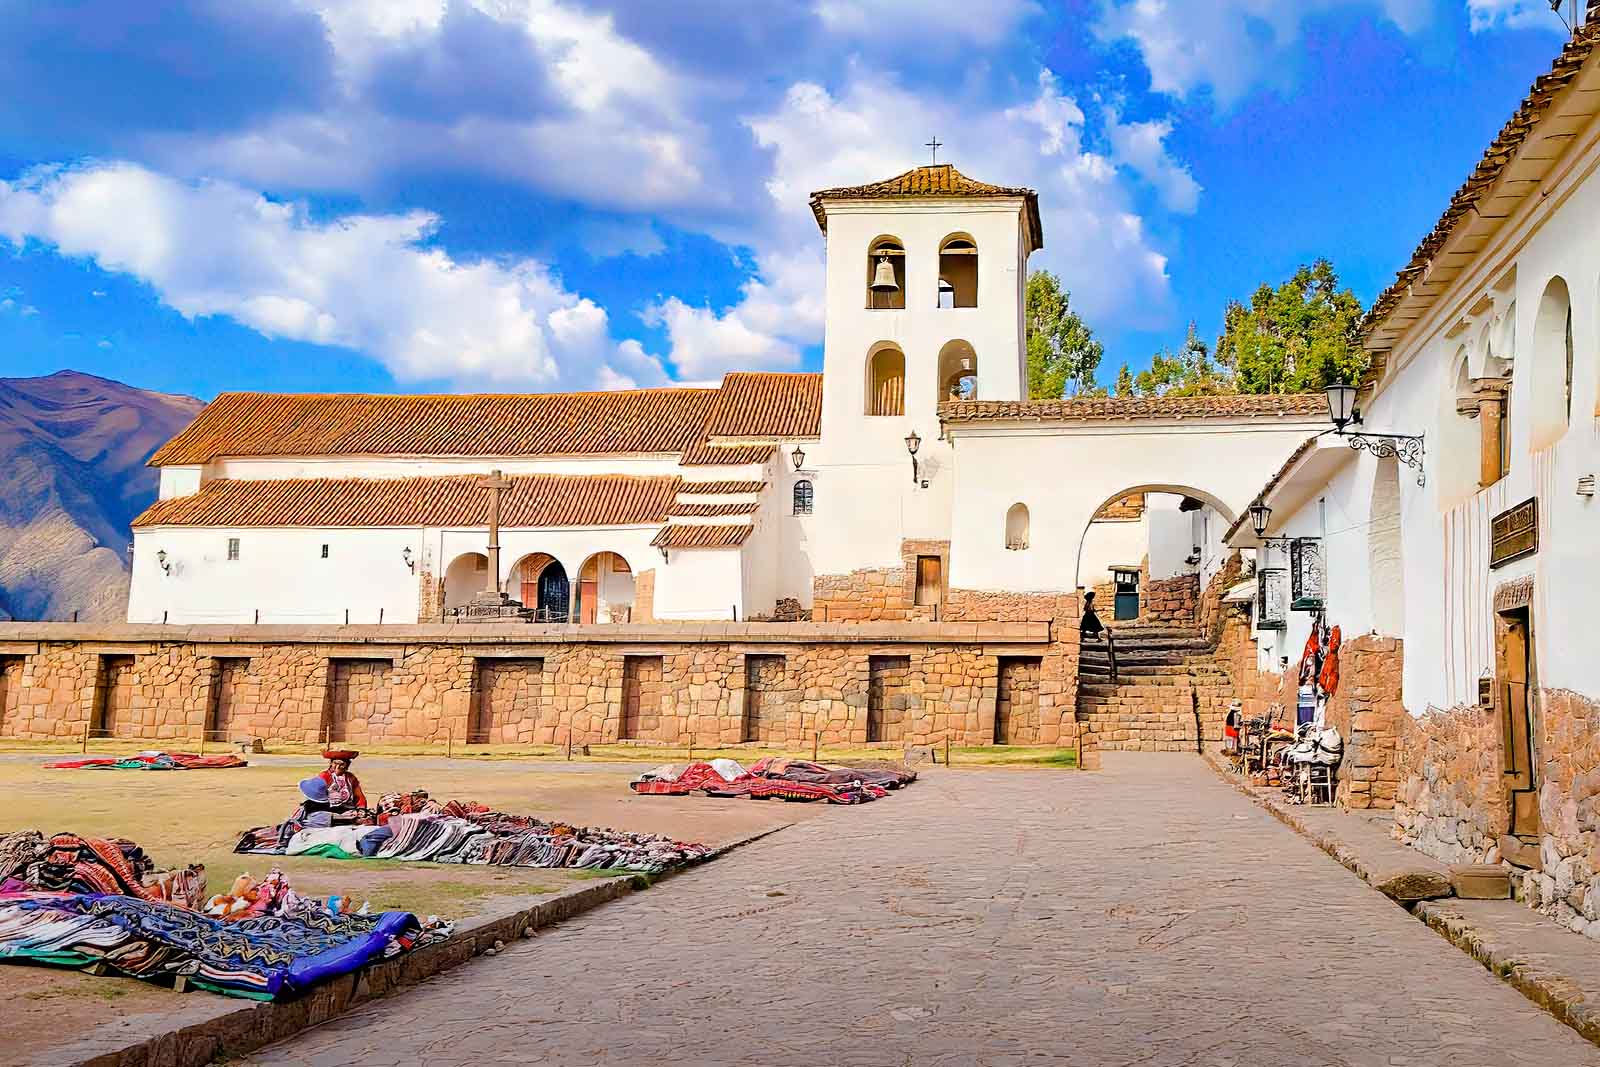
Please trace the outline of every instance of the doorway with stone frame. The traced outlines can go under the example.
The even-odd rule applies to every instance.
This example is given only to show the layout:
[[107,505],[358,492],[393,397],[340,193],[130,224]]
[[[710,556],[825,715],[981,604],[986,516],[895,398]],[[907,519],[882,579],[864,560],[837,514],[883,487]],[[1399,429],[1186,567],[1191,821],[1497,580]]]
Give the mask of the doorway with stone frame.
[[1528,604],[1499,610],[1496,616],[1496,701],[1502,746],[1502,772],[1507,795],[1509,834],[1535,844],[1540,832],[1538,793],[1538,712],[1531,610]]

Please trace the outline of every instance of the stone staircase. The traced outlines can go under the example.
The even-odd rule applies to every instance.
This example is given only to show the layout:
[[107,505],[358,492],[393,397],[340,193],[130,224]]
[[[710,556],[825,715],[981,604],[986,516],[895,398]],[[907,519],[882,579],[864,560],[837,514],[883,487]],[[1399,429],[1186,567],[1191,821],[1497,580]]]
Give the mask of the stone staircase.
[[1102,750],[1195,751],[1197,734],[1214,744],[1221,739],[1222,720],[1233,692],[1228,672],[1215,660],[1213,641],[1196,626],[1125,624],[1114,627],[1118,669],[1115,683],[1112,678],[1106,641],[1086,641],[1080,651],[1077,719],[1081,727]]

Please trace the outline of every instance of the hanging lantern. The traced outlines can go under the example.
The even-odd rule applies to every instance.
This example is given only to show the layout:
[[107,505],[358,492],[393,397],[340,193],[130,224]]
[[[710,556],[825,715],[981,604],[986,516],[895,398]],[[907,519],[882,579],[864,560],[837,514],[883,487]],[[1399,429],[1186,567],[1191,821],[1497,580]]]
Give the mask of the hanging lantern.
[[887,255],[880,257],[876,266],[873,280],[870,287],[874,292],[891,292],[896,291],[900,288],[896,280],[893,267]]

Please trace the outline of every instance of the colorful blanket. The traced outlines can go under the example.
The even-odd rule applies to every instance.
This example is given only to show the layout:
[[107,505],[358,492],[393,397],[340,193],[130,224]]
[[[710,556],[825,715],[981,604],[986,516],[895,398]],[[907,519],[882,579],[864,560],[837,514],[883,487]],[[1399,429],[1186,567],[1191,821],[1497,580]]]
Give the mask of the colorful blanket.
[[222,769],[248,766],[247,762],[237,756],[229,754],[206,756],[189,753],[147,752],[128,757],[98,757],[47,763],[42,766],[48,769],[110,769],[165,770]]
[[102,894],[0,896],[0,960],[80,966],[101,962],[124,974],[145,978],[182,974],[199,986],[229,995],[264,1000],[299,993],[322,981],[349,972],[427,940],[415,915],[390,911],[371,917],[307,911],[288,916],[266,916],[225,923],[169,903]]
[[121,839],[86,838],[72,833],[58,833],[46,841],[38,831],[23,831],[0,838],[0,882],[13,890],[89,894],[118,894],[149,901],[168,902],[196,909],[205,898],[206,876],[203,864],[158,873],[153,862],[136,843]]
[[[444,804],[430,803],[431,810],[380,816],[389,835],[371,853],[363,845],[375,835],[356,834],[362,855],[384,859],[549,868],[578,868],[652,874],[704,858],[712,852],[707,845],[672,840],[663,836],[575,826],[489,810],[471,802],[453,801]],[[243,831],[234,851],[282,856],[296,841],[316,848],[330,842],[299,828],[293,822]],[[318,853],[336,858],[355,858],[350,849],[337,841],[334,848]]]
[[916,772],[902,766],[884,763],[861,767],[829,767],[810,761],[768,757],[731,778],[711,763],[693,763],[680,772],[670,767],[656,768],[628,785],[632,791],[644,795],[687,795],[698,791],[713,797],[747,796],[755,800],[822,801],[839,804],[857,804],[877,799],[916,780]]

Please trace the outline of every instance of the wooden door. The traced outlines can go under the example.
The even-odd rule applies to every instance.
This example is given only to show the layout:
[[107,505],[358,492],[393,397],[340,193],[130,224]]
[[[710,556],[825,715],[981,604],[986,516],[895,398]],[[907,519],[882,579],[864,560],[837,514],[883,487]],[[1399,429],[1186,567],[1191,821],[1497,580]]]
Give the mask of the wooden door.
[[917,556],[916,582],[914,603],[920,606],[938,606],[942,600],[942,561],[940,556]]
[[1497,663],[1504,779],[1509,796],[1511,833],[1518,836],[1538,836],[1539,828],[1536,739],[1531,652],[1531,619],[1524,609],[1500,616]]
[[593,579],[580,580],[579,595],[580,622],[586,624],[593,624],[597,622],[598,595],[598,581]]

